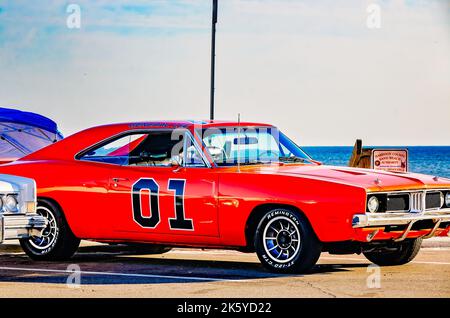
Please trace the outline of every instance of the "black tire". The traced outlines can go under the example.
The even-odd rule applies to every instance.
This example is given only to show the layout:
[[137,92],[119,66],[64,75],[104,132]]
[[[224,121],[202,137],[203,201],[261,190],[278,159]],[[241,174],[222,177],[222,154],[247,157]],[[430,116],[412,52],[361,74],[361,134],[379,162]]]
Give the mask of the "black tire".
[[260,261],[264,267],[270,271],[277,273],[304,273],[310,271],[316,263],[319,258],[321,253],[322,245],[318,239],[306,218],[299,213],[293,210],[284,208],[277,208],[267,212],[262,218],[256,230],[254,241],[255,250]]
[[57,205],[50,201],[46,200],[38,200],[37,213],[44,216],[49,220],[49,224],[42,234],[47,235],[47,236],[29,238],[20,240],[21,246],[25,252],[31,259],[41,261],[55,261],[66,260],[72,257],[78,249],[80,243],[80,239],[76,238],[66,221],[62,211]]
[[418,238],[416,239],[409,239],[402,242],[394,243],[394,251],[387,250],[385,251],[381,250],[377,250],[368,252],[363,252],[364,256],[371,262],[380,266],[393,266],[402,265],[411,262],[415,258],[419,251],[422,243],[422,238]]
[[128,244],[127,249],[130,252],[137,255],[150,255],[163,254],[168,252],[172,250],[172,248],[170,247],[163,246],[159,245],[143,244]]

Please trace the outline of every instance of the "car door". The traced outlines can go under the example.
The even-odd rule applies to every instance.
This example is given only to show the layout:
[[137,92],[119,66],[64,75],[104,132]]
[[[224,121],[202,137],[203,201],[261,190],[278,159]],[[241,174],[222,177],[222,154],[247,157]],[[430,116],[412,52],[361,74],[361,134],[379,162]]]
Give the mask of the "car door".
[[[154,163],[157,158],[160,162],[164,162],[165,144],[164,138],[157,134],[164,135],[162,131],[147,131],[145,139],[142,144],[129,152],[130,160],[129,164],[112,167],[110,174],[109,198],[115,207],[114,216],[114,229],[116,237],[126,239],[147,241],[188,243],[192,237],[201,236],[217,237],[219,233],[218,228],[218,189],[217,185],[218,177],[214,170],[208,167],[205,162],[197,162],[192,165],[185,162],[181,165],[166,162],[160,165]],[[193,141],[186,131],[182,138]],[[187,149],[187,144],[183,141],[184,145],[182,149]],[[196,147],[197,156],[202,156]],[[152,139],[162,139],[152,143]]]

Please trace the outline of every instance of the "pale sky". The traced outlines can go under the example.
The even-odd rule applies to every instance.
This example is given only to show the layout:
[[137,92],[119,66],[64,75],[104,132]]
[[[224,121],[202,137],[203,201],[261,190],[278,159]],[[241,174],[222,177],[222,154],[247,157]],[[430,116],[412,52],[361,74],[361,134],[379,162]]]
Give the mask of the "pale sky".
[[[217,37],[216,119],[236,119],[239,112],[243,121],[271,122],[302,145],[353,145],[356,138],[362,138],[365,145],[450,145],[450,0],[349,1],[323,0],[298,1],[290,0],[219,0],[219,18]],[[209,117],[210,38],[211,0],[142,1],[88,0],[9,1],[0,0],[0,106],[38,112],[55,120],[65,136],[91,126],[116,122],[174,119],[205,119]],[[71,2],[81,7],[81,29],[69,29],[65,23],[69,14],[65,10]],[[367,28],[367,8],[373,2],[381,7],[381,28]]]

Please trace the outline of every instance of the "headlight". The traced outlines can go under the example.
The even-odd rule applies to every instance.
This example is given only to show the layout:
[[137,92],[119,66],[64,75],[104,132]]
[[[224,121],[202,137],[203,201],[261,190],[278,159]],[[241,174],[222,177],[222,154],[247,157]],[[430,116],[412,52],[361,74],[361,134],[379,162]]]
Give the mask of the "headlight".
[[380,203],[379,202],[378,198],[374,196],[373,196],[368,199],[367,207],[369,212],[374,213],[378,211]]
[[445,205],[448,207],[450,207],[450,192],[447,192],[445,196]]
[[17,212],[18,210],[18,203],[17,198],[13,195],[7,195],[7,196],[3,198],[5,207],[8,212]]

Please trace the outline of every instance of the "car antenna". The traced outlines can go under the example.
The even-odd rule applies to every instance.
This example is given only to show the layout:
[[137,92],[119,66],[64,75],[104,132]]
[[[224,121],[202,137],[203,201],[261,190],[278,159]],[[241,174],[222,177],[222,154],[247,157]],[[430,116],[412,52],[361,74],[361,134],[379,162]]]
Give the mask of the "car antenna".
[[237,138],[238,142],[237,147],[237,170],[239,174],[240,172],[240,113],[238,113],[238,129]]

